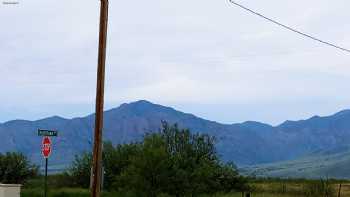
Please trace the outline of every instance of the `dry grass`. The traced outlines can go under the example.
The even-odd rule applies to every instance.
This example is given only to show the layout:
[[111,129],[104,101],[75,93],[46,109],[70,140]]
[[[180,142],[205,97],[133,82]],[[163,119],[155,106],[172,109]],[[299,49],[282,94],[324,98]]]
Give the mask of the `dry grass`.
[[[253,195],[255,197],[278,197],[276,196],[287,197],[300,196],[300,192],[302,191],[302,188],[305,183],[286,183],[273,182],[269,183],[256,183],[252,185],[256,188],[257,194]],[[350,183],[343,183],[341,187],[340,196],[343,197],[350,197]],[[339,184],[333,184],[333,186],[336,192],[336,196],[338,196],[339,186]],[[265,194],[262,193],[265,192]],[[285,194],[287,195],[282,195]]]
[[[264,183],[254,183],[253,186],[258,190],[252,194],[252,197],[301,197],[300,192],[302,189],[304,182],[297,183],[293,183],[268,182]],[[89,193],[87,189],[67,188],[63,188],[59,189],[51,189],[49,197],[88,197]],[[37,188],[38,189],[24,189],[21,196],[26,197],[42,197],[42,190]],[[350,197],[350,183],[343,183],[341,190],[341,197]],[[213,197],[242,197],[241,193],[234,193],[230,194],[218,194]],[[114,197],[124,196],[111,193],[107,193],[103,196]],[[333,186],[338,193],[339,188],[339,184],[333,184]],[[338,194],[336,193],[335,197]]]
[[[342,184],[341,191],[341,196],[348,197],[350,196],[350,184],[348,183],[346,184]],[[336,185],[335,186],[338,192],[339,186],[338,184]]]

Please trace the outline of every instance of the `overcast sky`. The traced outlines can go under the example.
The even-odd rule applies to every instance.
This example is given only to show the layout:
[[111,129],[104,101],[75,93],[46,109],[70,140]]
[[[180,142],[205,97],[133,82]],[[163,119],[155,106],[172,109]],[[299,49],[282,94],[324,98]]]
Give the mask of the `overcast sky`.
[[[261,121],[275,125],[287,120],[304,119],[314,115],[330,115],[340,110],[350,108],[350,54],[335,49],[307,39],[281,28],[232,5],[226,0],[163,0],[127,1],[111,0],[108,39],[105,100],[107,109],[118,106],[122,103],[144,99],[164,105],[208,119],[226,123],[234,123],[249,120]],[[0,4],[0,82],[1,86],[0,101],[0,122],[16,119],[26,119],[33,120],[55,115],[66,117],[84,116],[94,111],[95,88],[96,79],[99,0],[18,0],[19,4],[15,5]],[[236,0],[248,7],[319,38],[350,48],[349,0],[263,0]]]

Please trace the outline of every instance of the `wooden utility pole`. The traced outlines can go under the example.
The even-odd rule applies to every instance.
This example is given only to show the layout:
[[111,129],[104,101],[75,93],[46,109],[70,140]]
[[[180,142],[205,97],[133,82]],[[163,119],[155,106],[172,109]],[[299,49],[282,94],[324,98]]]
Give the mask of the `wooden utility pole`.
[[102,142],[103,121],[104,99],[104,92],[105,70],[106,48],[107,29],[108,19],[108,0],[101,0],[100,15],[99,37],[98,60],[97,80],[96,97],[96,102],[95,125],[94,140],[92,168],[91,183],[91,197],[100,197],[101,189],[102,165]]

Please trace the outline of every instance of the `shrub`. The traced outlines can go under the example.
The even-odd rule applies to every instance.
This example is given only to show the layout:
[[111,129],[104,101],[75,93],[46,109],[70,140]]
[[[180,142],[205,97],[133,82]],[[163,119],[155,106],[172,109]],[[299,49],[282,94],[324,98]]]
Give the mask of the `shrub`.
[[[238,175],[235,165],[222,163],[219,158],[215,149],[215,139],[209,135],[203,134],[193,134],[187,129],[181,129],[176,125],[169,125],[163,121],[161,132],[155,133],[150,133],[145,136],[142,142],[119,145],[115,147],[109,142],[104,144],[103,153],[103,164],[105,173],[104,182],[104,189],[111,191],[115,191],[123,194],[123,196],[145,196],[149,197],[168,196],[198,196],[202,194],[213,194],[218,192],[243,191],[249,190],[246,179]],[[75,186],[88,188],[89,186],[91,163],[91,154],[85,154],[76,158],[69,172]]]
[[73,162],[72,166],[69,170],[69,173],[67,173],[71,176],[72,186],[87,188],[90,186],[90,175],[91,171],[92,155],[89,153],[85,153],[80,156],[75,156],[75,160]]
[[0,181],[1,183],[10,184],[21,184],[25,183],[27,179],[33,177],[37,176],[38,172],[38,167],[34,165],[30,164],[29,160],[23,154],[19,153],[12,152],[12,153],[9,152],[5,154],[0,154]]

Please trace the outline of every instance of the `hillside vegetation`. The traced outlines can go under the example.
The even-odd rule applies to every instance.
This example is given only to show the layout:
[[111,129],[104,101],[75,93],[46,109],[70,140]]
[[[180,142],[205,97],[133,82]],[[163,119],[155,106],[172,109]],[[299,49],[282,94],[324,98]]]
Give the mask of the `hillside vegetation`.
[[[344,169],[334,176],[340,178],[350,178],[348,173],[342,173],[350,170],[346,163],[333,163],[315,159],[315,154],[322,153],[333,155],[350,151],[350,111],[346,110],[327,117],[321,117],[315,116],[307,120],[295,121],[287,121],[280,125],[276,126],[251,121],[238,124],[222,124],[197,117],[191,114],[181,112],[169,107],[162,106],[145,101],[139,101],[134,103],[124,104],[117,108],[109,110],[104,113],[105,120],[104,125],[104,139],[115,145],[142,141],[144,135],[150,131],[159,131],[161,120],[166,120],[172,124],[177,123],[180,128],[188,128],[194,133],[209,134],[217,139],[216,147],[221,160],[227,162],[234,161],[239,167],[246,166],[254,166],[271,163],[282,162],[301,159],[313,166],[311,172],[303,167],[288,168],[297,170],[280,173],[272,173],[277,175],[281,174],[288,176],[295,174],[309,178],[309,174],[321,177],[326,174],[333,177],[332,169]],[[0,138],[4,140],[0,145],[1,152],[20,152],[26,155],[33,162],[42,166],[43,162],[40,151],[41,138],[37,136],[37,128],[59,130],[58,138],[53,138],[53,152],[50,158],[50,171],[61,171],[68,167],[73,160],[75,155],[85,152],[91,152],[94,114],[85,117],[69,119],[65,119],[57,116],[35,121],[16,120],[0,124]],[[320,161],[324,162],[327,167],[318,168]]]
[[[110,143],[105,143],[103,151],[103,164],[105,173],[104,178],[104,190],[119,192],[133,196],[140,196],[155,197],[160,195],[181,197],[179,196],[198,196],[204,194],[215,194],[219,192],[225,192],[249,190],[246,179],[238,175],[237,171],[234,165],[221,162],[215,149],[215,138],[204,134],[192,134],[188,129],[181,129],[176,125],[169,125],[164,121],[160,133],[148,133],[141,142],[119,145],[115,147]],[[85,154],[77,157],[71,169],[67,175],[67,179],[72,185],[70,186],[89,188],[89,177],[91,166],[91,154]]]

